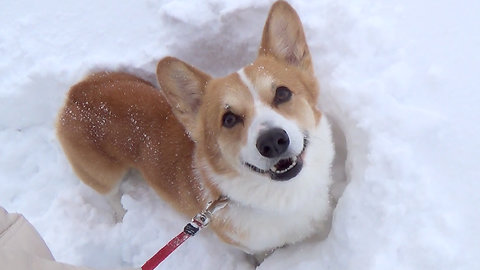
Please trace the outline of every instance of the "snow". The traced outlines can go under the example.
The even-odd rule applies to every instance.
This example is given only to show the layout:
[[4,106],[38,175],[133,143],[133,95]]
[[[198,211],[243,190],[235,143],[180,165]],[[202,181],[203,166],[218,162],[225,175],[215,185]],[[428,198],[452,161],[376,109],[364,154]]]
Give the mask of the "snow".
[[[335,209],[331,232],[325,241],[310,240],[278,250],[264,261],[257,269],[480,269],[480,172],[478,165],[480,146],[479,108],[480,32],[478,13],[480,2],[471,0],[454,3],[446,0],[388,2],[367,0],[345,1],[310,1],[292,0],[291,4],[296,8],[303,22],[322,90],[320,105],[340,129],[336,136],[340,153],[335,165],[337,181],[347,176],[349,182]],[[165,55],[177,56],[216,76],[224,75],[246,65],[254,59],[263,26],[271,1],[170,0],[88,1],[30,1],[4,1],[0,13],[0,205],[13,212],[21,212],[35,225],[50,247],[57,260],[104,269],[140,265],[181,230],[188,219],[174,212],[133,172],[121,187],[124,193],[122,203],[128,211],[122,223],[115,224],[112,211],[101,197],[79,181],[68,164],[55,136],[54,121],[68,88],[91,71],[105,69],[126,70],[153,81],[156,62]],[[254,269],[242,253],[224,244],[212,233],[207,230],[187,242],[161,265],[161,269]]]

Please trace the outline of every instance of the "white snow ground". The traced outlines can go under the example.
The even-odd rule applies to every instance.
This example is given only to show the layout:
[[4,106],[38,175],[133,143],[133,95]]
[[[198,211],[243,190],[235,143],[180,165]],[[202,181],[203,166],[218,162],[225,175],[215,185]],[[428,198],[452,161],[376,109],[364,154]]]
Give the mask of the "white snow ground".
[[[480,269],[480,138],[479,121],[480,46],[479,1],[402,1],[398,2],[365,0],[347,1],[299,1],[290,1],[297,10],[304,24],[322,88],[320,104],[344,132],[348,151],[346,171],[350,182],[336,207],[331,233],[325,241],[309,241],[276,251],[257,269],[449,269]],[[122,187],[125,193],[122,202],[128,211],[123,223],[115,224],[110,210],[101,197],[79,182],[65,158],[54,134],[55,116],[69,87],[91,71],[104,68],[128,70],[152,80],[156,62],[163,56],[175,55],[215,75],[225,75],[254,60],[264,21],[271,1],[170,0],[86,1],[23,0],[0,2],[0,205],[11,211],[21,212],[37,227],[58,260],[75,264],[107,269],[112,267],[139,266],[180,230],[188,219],[174,213],[133,173]],[[162,264],[160,269],[252,269],[240,252],[223,244],[211,232],[205,231],[185,244]]]

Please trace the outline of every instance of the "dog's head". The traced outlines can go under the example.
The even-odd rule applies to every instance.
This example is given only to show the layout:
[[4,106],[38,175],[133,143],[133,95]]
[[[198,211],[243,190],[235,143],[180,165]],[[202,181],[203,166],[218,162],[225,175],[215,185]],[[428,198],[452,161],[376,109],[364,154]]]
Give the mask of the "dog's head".
[[272,6],[264,28],[262,40],[257,59],[252,63],[239,71],[222,78],[214,78],[175,58],[167,57],[160,61],[157,68],[157,78],[164,93],[176,116],[196,143],[195,158],[213,173],[229,177],[244,176],[269,180],[287,181],[295,178],[302,170],[305,152],[309,145],[309,137],[319,124],[321,114],[316,107],[318,92],[318,88],[314,74],[310,55],[301,22],[292,7],[285,2],[277,2]]

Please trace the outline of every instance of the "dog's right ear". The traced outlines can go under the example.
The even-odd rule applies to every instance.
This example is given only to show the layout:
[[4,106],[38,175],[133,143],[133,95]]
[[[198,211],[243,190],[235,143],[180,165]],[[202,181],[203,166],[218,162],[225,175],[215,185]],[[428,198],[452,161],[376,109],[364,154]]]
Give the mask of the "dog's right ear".
[[157,64],[157,79],[160,86],[165,95],[167,100],[171,107],[173,112],[179,121],[183,124],[187,131],[190,135],[194,130],[197,115],[207,83],[211,80],[210,76],[174,57],[166,57]]

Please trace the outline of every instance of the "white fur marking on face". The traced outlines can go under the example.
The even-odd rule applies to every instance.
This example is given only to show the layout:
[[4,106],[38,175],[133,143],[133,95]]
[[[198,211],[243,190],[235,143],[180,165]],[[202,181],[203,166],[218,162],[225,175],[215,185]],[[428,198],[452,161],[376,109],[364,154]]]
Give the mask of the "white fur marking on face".
[[[275,163],[284,158],[297,156],[302,152],[304,145],[304,134],[293,121],[289,120],[262,103],[255,104],[255,111],[256,113],[248,130],[247,144],[241,149],[242,160],[263,170],[267,170]],[[256,143],[259,135],[270,128],[280,128],[286,131],[289,137],[290,143],[288,149],[282,156],[273,159],[262,156],[256,147]]]
[[250,80],[246,75],[243,68],[237,72],[243,84],[247,87],[251,94],[253,98],[255,103],[256,103],[260,100],[258,95],[256,91],[254,86]]
[[[241,148],[241,160],[263,170],[267,170],[271,168],[271,166],[283,158],[294,157],[300,154],[303,149],[304,139],[304,135],[295,122],[286,118],[274,110],[269,105],[262,103],[254,85],[244,72],[244,68],[237,72],[243,84],[247,87],[251,94],[254,101],[254,113],[252,121],[248,129],[247,144]],[[259,136],[262,132],[272,128],[280,128],[286,131],[289,137],[290,144],[286,152],[280,157],[274,159],[265,157],[261,155],[256,147],[256,143]],[[259,87],[271,87],[272,81],[271,76],[266,76],[259,79]]]

